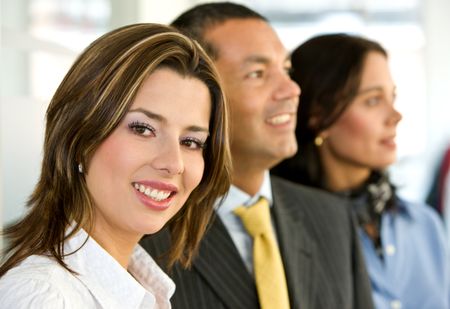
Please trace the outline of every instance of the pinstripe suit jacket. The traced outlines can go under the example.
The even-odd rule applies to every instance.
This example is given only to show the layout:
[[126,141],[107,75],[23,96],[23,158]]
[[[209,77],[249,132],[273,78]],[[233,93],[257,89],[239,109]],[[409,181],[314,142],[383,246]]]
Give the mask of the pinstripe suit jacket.
[[[325,192],[297,185],[271,176],[274,204],[272,208],[281,252],[286,274],[291,304],[291,308],[311,309],[350,308],[373,309],[370,285],[362,255],[354,222],[350,213],[350,207],[343,201]],[[218,309],[222,308],[237,309],[248,309],[259,308],[257,293],[254,280],[247,270],[225,227],[217,215],[202,241],[199,252],[190,271],[176,266],[170,274],[177,287],[171,302],[174,308],[201,309]],[[170,237],[167,229],[143,239],[140,244],[156,259],[168,250],[170,243]]]

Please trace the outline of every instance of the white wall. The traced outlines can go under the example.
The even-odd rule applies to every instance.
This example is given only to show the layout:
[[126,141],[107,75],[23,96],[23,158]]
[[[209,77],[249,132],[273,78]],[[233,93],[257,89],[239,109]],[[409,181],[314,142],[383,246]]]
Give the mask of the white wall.
[[[421,152],[398,163],[393,169],[396,182],[400,187],[404,187],[405,195],[410,198],[424,200],[428,193],[436,172],[440,165],[445,149],[450,146],[450,34],[450,0],[429,0],[423,2],[422,15],[425,33],[425,79],[427,92],[424,104],[426,108],[418,126],[423,126],[425,130],[425,145]],[[410,143],[415,143],[417,137],[409,134]]]
[[437,166],[445,148],[450,146],[450,0],[429,0],[424,2],[424,20],[427,37],[426,54],[426,72],[428,95],[428,131],[429,143],[428,162],[430,167]]
[[[5,153],[8,149],[15,148],[7,142],[5,120],[8,115],[7,107],[6,96],[15,95],[23,95],[26,91],[28,85],[27,72],[27,59],[25,53],[21,52],[14,52],[8,49],[4,48],[4,34],[3,27],[6,26],[17,29],[24,30],[27,26],[26,8],[28,4],[28,0],[21,0],[6,2],[6,0],[1,0],[0,18],[2,27],[0,34],[1,42],[1,51],[0,64],[1,70],[0,83],[0,232],[2,228],[2,223],[6,221],[8,217],[7,211],[5,206],[7,189],[5,187],[7,181],[13,174],[7,173],[7,161],[5,157]],[[19,213],[23,207],[21,206],[11,211],[18,210]],[[7,76],[7,72],[14,72],[13,75]],[[0,250],[2,247],[2,239],[0,236]]]

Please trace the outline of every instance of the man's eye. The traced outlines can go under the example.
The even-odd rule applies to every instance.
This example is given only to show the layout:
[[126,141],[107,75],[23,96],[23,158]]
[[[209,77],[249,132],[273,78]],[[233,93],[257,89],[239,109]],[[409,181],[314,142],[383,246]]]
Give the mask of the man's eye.
[[155,134],[155,130],[153,127],[146,123],[138,122],[131,122],[128,127],[132,130],[135,134],[143,136],[154,136]]
[[259,78],[263,77],[264,73],[264,71],[262,70],[256,70],[251,72],[246,75],[246,79],[247,78],[255,79],[253,78]]
[[291,75],[293,73],[294,69],[291,67],[285,67],[284,70],[285,71],[287,75]]

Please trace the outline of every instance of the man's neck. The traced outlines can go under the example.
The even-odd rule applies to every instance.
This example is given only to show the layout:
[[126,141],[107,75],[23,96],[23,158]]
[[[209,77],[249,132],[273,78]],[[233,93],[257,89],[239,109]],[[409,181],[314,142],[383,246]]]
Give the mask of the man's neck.
[[264,179],[264,175],[265,171],[263,170],[251,172],[249,171],[239,173],[236,169],[233,173],[232,184],[241,190],[245,192],[251,196],[254,196],[260,189],[262,185]]

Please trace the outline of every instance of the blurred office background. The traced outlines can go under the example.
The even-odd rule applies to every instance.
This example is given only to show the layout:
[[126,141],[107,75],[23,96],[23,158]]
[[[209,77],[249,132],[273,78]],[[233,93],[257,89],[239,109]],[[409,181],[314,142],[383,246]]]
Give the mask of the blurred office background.
[[[390,171],[401,195],[414,200],[425,200],[444,152],[450,143],[450,0],[250,0],[237,2],[246,4],[269,18],[289,51],[313,35],[328,32],[347,32],[361,34],[381,42],[389,51],[392,71],[398,87],[398,107],[404,116],[399,128],[398,141],[398,162]],[[76,57],[92,40],[105,32],[122,25],[138,22],[168,23],[182,11],[202,1],[188,0],[158,1],[154,0],[1,0],[1,43],[0,174],[0,227],[20,217],[25,210],[24,205],[33,188],[39,174],[43,139],[45,110],[55,90]]]

